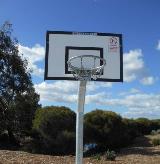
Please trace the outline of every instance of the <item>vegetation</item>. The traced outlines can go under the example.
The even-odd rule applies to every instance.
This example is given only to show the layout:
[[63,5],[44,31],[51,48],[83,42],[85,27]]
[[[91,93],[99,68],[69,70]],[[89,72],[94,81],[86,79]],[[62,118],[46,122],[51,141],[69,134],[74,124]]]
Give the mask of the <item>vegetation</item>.
[[108,148],[107,152],[105,152],[104,156],[105,160],[109,160],[114,161],[116,157],[116,155],[115,151],[110,151]]
[[19,53],[18,48],[18,44],[17,40],[12,37],[12,25],[7,22],[0,28],[0,134],[3,134],[7,132],[8,138],[10,143],[17,145],[19,145],[18,135],[20,135],[24,132],[28,132],[32,127],[32,121],[35,112],[38,107],[39,95],[35,91],[31,79],[30,73],[27,69],[27,61],[22,59],[21,55]]
[[160,138],[154,138],[152,139],[152,143],[155,147],[156,146],[160,145]]
[[85,115],[84,126],[84,134],[85,144],[91,144],[93,143],[97,145],[96,147],[96,151],[105,151],[107,147],[112,149],[121,147],[127,144],[125,143],[128,142],[128,134],[126,134],[125,125],[122,120],[121,116],[120,116],[113,112],[109,111],[95,110]]
[[92,159],[99,160],[97,161],[101,160],[101,154],[96,154],[92,156]]
[[[33,122],[33,129],[39,136],[39,142],[41,146],[42,144],[42,149],[43,153],[54,154],[73,154],[75,150],[75,123],[76,117],[75,113],[68,108],[64,107],[51,106],[49,107],[45,107],[41,109],[37,110],[34,121]],[[36,150],[41,150],[37,147],[38,149]]]
[[160,134],[160,129],[156,129],[158,130],[153,130],[151,131],[151,135],[155,135]]
[[152,124],[150,120],[146,118],[139,118],[135,120],[137,127],[137,129],[141,136],[142,135],[150,134],[150,133],[152,129],[152,125],[151,127]]

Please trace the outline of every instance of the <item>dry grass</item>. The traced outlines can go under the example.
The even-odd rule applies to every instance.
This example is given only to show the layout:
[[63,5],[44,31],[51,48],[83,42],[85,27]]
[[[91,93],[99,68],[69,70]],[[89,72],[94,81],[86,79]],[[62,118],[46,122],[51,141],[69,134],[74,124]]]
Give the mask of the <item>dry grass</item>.
[[160,134],[157,134],[153,135],[147,135],[146,137],[150,140],[155,138],[159,138],[160,140]]
[[[153,147],[150,143],[150,139],[154,136],[145,136],[147,137],[142,137],[137,139],[135,144],[132,147],[123,149],[121,151],[118,155],[116,159],[116,161],[104,161],[102,156],[102,160],[98,160],[91,158],[85,158],[83,163],[86,164],[160,164],[160,146]],[[21,151],[16,151],[0,150],[0,164],[74,164],[75,158],[74,156],[53,156],[36,154],[32,154]]]

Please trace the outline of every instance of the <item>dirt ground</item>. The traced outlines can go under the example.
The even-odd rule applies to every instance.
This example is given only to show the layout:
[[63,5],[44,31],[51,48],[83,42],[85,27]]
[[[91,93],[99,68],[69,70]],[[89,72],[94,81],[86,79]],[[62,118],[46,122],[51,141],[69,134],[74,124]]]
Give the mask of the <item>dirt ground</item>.
[[[115,161],[104,161],[102,156],[102,160],[98,160],[91,158],[84,158],[84,164],[160,164],[160,146],[153,147],[148,140],[149,139],[145,137],[137,140],[135,144],[131,147],[122,149],[119,154],[118,153]],[[74,164],[75,158],[74,156],[52,156],[48,155],[32,154],[26,152],[20,151],[19,151],[0,150],[0,164]]]

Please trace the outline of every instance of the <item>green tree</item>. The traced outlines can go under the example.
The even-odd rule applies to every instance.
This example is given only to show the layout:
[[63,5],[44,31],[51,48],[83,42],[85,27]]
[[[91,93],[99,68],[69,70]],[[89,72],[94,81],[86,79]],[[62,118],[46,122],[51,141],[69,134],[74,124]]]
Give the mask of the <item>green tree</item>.
[[[14,134],[18,128],[19,122],[20,117],[18,116],[18,112],[21,108],[23,111],[28,109],[31,110],[35,111],[35,108],[38,107],[39,96],[35,93],[31,79],[31,77],[30,73],[27,69],[27,64],[28,64],[26,60],[22,60],[22,58],[18,50],[18,41],[12,37],[12,25],[7,22],[0,28],[0,108],[1,122],[0,120],[1,128],[3,125],[3,130],[7,130],[8,132],[9,137],[12,142],[16,142],[15,136]],[[30,105],[30,107],[22,106],[22,105],[26,104],[24,105]],[[30,95],[30,99],[26,100]],[[20,104],[20,98],[21,100],[21,106]],[[24,118],[20,118],[25,120],[25,116]],[[24,102],[27,101],[27,103]]]
[[110,111],[96,110],[86,114],[84,120],[84,130],[85,144],[96,144],[98,149],[101,151],[106,150],[106,148],[116,148],[120,147],[125,144],[124,143],[125,136],[124,135],[124,124],[121,117],[115,113]]
[[35,137],[37,142],[37,133],[39,136],[39,141],[37,146],[41,146],[42,147],[37,147],[38,151],[40,151],[40,153],[55,154],[67,154],[74,153],[75,147],[75,121],[76,117],[75,113],[68,108],[64,107],[51,106],[49,107],[45,107],[36,111],[36,115],[34,120],[33,123],[33,128],[36,133]]
[[14,117],[16,121],[15,124],[16,122],[15,128],[17,128],[16,130],[21,134],[26,135],[30,134],[30,132],[32,129],[32,124],[35,114],[36,110],[41,106],[38,104],[39,100],[39,96],[35,91],[33,87],[31,87],[29,91],[21,95],[16,96],[14,104],[12,108],[13,108],[14,113]]
[[156,130],[160,129],[160,119],[153,119],[155,120],[151,120],[151,130]]
[[139,131],[140,135],[143,135],[150,134],[150,133],[152,129],[152,121],[146,118],[137,118],[139,119],[135,119],[135,121],[137,125],[137,130]]
[[128,143],[126,144],[131,144],[135,138],[141,135],[137,127],[137,122],[133,119],[123,118],[123,120],[122,120],[124,124],[124,127],[125,131],[124,135],[126,135],[125,143],[126,142]]

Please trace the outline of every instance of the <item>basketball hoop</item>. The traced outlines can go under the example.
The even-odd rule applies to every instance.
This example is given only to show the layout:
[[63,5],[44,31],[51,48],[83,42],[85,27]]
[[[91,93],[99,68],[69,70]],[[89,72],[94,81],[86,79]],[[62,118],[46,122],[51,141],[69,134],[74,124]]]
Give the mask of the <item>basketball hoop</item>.
[[[102,33],[84,32],[79,32],[57,31],[48,31],[46,37],[46,46],[45,69],[45,80],[79,80],[79,86],[77,106],[76,121],[76,153],[75,164],[83,164],[83,131],[84,109],[86,88],[87,81],[93,80],[107,82],[123,82],[123,59],[122,38],[121,34]],[[107,61],[107,68],[105,66]],[[109,55],[109,61],[107,59]]]
[[[82,55],[80,56],[76,56],[69,59],[67,63],[68,63],[68,66],[71,70],[73,75],[77,80],[84,81],[88,81],[92,79],[96,80],[98,78],[102,75],[104,67],[106,64],[106,60],[97,56],[91,55]],[[89,66],[85,66],[84,62],[87,57],[91,63],[92,60],[93,64],[94,65]],[[73,64],[75,60],[80,60],[79,63],[80,61],[80,66],[76,66]],[[96,66],[96,61],[99,60],[100,66]]]

